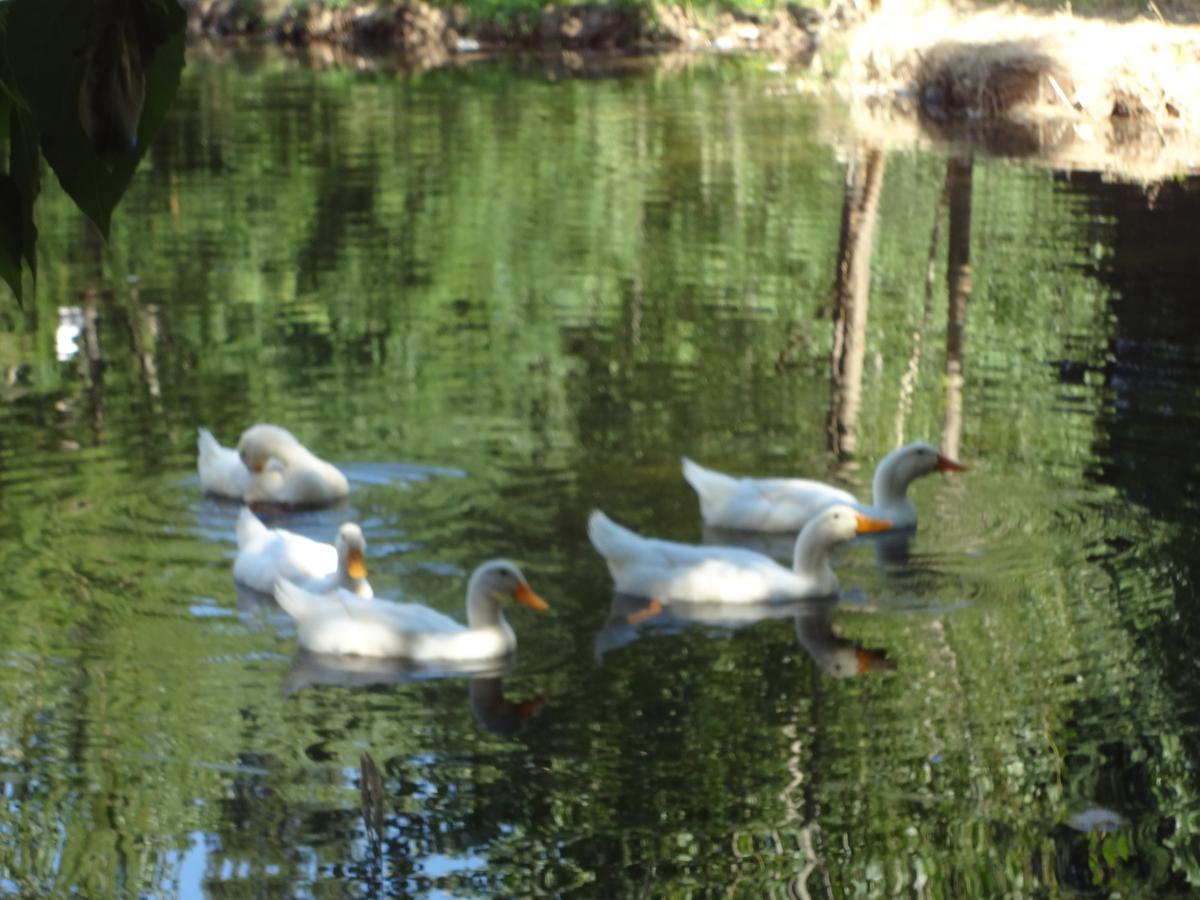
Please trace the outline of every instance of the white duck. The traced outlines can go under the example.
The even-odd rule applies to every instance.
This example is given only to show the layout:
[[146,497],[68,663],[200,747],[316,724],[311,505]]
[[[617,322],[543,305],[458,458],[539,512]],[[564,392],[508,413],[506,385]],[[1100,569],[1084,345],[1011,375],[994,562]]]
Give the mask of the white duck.
[[605,558],[618,592],[652,598],[661,602],[746,603],[775,602],[835,594],[839,584],[830,564],[830,550],[860,533],[886,530],[892,523],[868,517],[841,503],[824,510],[807,524],[796,538],[791,571],[759,553],[741,548],[691,545],[643,537],[615,523],[598,510],[591,514],[588,525],[589,536],[597,551]]
[[349,491],[348,481],[342,473],[304,447],[288,430],[276,425],[257,424],[245,430],[241,436],[236,451],[221,446],[207,429],[199,429],[198,466],[202,486],[206,491],[251,503],[263,502],[290,505],[327,505],[345,497]]
[[276,583],[275,594],[278,604],[296,620],[299,647],[314,653],[394,658],[425,665],[486,663],[506,657],[516,649],[516,636],[501,612],[501,604],[511,598],[535,610],[546,611],[550,606],[532,590],[517,566],[508,560],[491,560],[480,565],[473,574],[467,588],[467,626],[422,604],[360,599],[344,589],[325,595],[314,594],[284,579]]
[[699,495],[703,521],[709,526],[752,531],[794,531],[800,529],[821,510],[835,503],[849,504],[870,517],[887,520],[895,527],[914,526],[917,521],[916,510],[906,492],[911,481],[934,472],[965,471],[966,467],[944,456],[928,443],[916,442],[887,454],[876,467],[873,484],[873,506],[861,505],[849,492],[824,483],[805,479],[735,477],[705,468],[684,456],[682,460],[683,475]]
[[248,507],[242,507],[237,524],[238,551],[233,568],[234,580],[265,593],[271,593],[278,578],[286,579],[315,594],[327,594],[341,587],[359,598],[373,598],[373,591],[368,581],[365,560],[366,541],[359,526],[353,523],[342,524],[333,545],[319,542],[283,529],[271,529],[262,523]]

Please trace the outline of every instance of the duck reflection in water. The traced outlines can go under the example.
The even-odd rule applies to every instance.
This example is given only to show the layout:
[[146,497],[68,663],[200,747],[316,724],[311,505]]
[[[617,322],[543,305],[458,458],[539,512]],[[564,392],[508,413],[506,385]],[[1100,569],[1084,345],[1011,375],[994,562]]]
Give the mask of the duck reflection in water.
[[834,677],[852,677],[873,671],[894,670],[896,666],[881,648],[868,648],[837,633],[831,620],[838,603],[837,597],[811,598],[784,604],[667,603],[617,592],[612,598],[608,619],[594,638],[594,652],[597,665],[602,664],[604,655],[632,643],[646,633],[675,634],[696,625],[725,630],[735,630],[769,619],[791,618],[800,643],[823,671]]
[[896,670],[896,662],[887,658],[886,649],[865,647],[858,643],[842,636],[834,629],[832,621],[833,613],[838,603],[837,598],[825,598],[804,603],[804,609],[797,612],[795,619],[796,634],[801,644],[824,672],[838,678],[852,677],[874,671]]
[[510,666],[493,663],[471,669],[424,666],[416,666],[401,660],[380,658],[323,655],[300,650],[283,682],[283,694],[288,697],[311,685],[330,685],[348,687],[363,687],[372,685],[403,684],[469,674],[468,697],[472,712],[479,725],[490,732],[506,735],[518,734],[545,704],[546,698],[539,696],[516,702],[504,695],[503,682]]

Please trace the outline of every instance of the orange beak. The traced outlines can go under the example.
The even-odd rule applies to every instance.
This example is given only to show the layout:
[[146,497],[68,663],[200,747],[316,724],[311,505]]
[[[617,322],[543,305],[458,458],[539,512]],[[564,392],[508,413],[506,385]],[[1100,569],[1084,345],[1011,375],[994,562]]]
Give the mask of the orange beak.
[[862,514],[856,514],[856,534],[861,534],[885,531],[892,527],[892,523],[884,520],[871,518]]
[[349,550],[347,562],[347,571],[351,578],[356,579],[365,579],[367,576],[367,569],[363,555],[361,550],[354,548]]
[[938,453],[936,466],[936,470],[940,472],[959,471],[967,471],[967,467]]
[[533,591],[527,583],[522,582],[513,592],[513,596],[517,601],[530,608],[539,611],[546,611],[550,609],[549,604]]
[[664,610],[662,603],[656,599],[651,599],[651,601],[644,607],[626,616],[627,623],[634,626],[638,625],[642,622],[661,614]]
[[892,670],[896,669],[896,664],[886,658],[885,651],[865,648],[856,648],[855,653],[857,664],[857,673],[861,675],[873,670]]

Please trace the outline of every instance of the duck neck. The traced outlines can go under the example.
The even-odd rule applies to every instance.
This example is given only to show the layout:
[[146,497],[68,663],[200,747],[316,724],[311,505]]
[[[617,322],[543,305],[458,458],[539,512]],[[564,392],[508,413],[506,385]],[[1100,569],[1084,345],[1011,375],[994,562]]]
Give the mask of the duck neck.
[[915,516],[915,509],[907,496],[907,487],[912,479],[905,478],[899,470],[900,457],[893,454],[882,460],[875,472],[873,483],[873,504],[880,513],[886,512],[894,517]]
[[492,628],[498,628],[512,632],[501,611],[499,602],[491,595],[478,590],[472,590],[469,595],[467,606],[467,616],[468,626],[473,629]]
[[[838,583],[830,563],[830,552],[832,545],[820,529],[806,526],[800,533],[795,544],[793,563],[793,569],[797,574],[812,577],[821,594],[830,594],[836,592]],[[818,520],[814,520],[812,525],[817,524]]]
[[358,596],[369,598],[373,596],[366,579],[356,578],[351,577],[343,568],[339,570],[339,587],[348,591]]
[[277,460],[285,466],[303,460],[312,454],[300,443],[291,443],[284,441],[271,441],[263,447],[267,460]]

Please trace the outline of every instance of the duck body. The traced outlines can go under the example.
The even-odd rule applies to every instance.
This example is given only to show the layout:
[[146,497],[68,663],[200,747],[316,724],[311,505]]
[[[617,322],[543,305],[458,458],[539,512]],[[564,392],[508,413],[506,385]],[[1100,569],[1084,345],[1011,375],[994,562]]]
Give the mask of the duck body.
[[419,604],[374,600],[367,603],[341,589],[330,595],[313,594],[286,580],[278,583],[275,594],[278,602],[297,622],[297,643],[308,652],[328,655],[402,659],[418,664],[435,664],[466,660],[499,660],[516,649],[515,635],[506,622],[494,627],[471,629],[450,617]]
[[253,475],[243,498],[248,503],[271,503],[292,506],[327,506],[345,498],[349,492],[348,480],[337,468],[298,445],[293,448],[277,451],[279,455]]
[[516,636],[500,610],[500,603],[509,597],[540,611],[549,606],[531,590],[515,565],[505,560],[493,560],[477,568],[468,586],[468,621],[466,625],[424,605],[358,597],[343,589],[322,595],[313,593],[285,579],[277,582],[274,595],[282,608],[296,620],[299,647],[312,653],[399,659],[422,665],[451,664],[496,661],[510,655],[516,648]]
[[866,531],[884,530],[891,524],[867,518],[844,504],[831,506],[811,520],[796,539],[791,570],[763,555],[743,548],[698,546],[644,537],[617,524],[597,510],[590,515],[588,526],[589,539],[607,562],[617,592],[653,598],[660,601],[732,604],[778,602],[834,594],[839,585],[828,556],[833,546]]
[[820,511],[834,503],[842,503],[857,507],[859,502],[849,492],[814,480],[791,478],[753,478],[732,476],[706,468],[685,457],[682,461],[683,476],[695,490],[700,500],[702,517],[706,525],[731,529],[753,531],[797,531]]
[[198,447],[198,468],[202,487],[210,493],[251,503],[267,503],[291,506],[327,506],[346,497],[349,492],[348,480],[336,467],[316,456],[288,431],[280,426],[261,423],[244,430],[235,449],[222,447],[208,430],[199,428]]
[[233,566],[234,580],[264,593],[271,593],[279,579],[285,579],[314,594],[323,596],[341,588],[357,598],[372,598],[373,591],[368,581],[364,556],[366,543],[360,528],[351,522],[343,525],[333,545],[319,542],[284,529],[272,529],[263,524],[248,507],[242,507],[237,526],[238,553]]
[[915,527],[917,519],[916,509],[907,495],[907,487],[914,480],[937,471],[963,471],[966,467],[943,456],[929,444],[916,442],[892,451],[880,461],[873,477],[873,505],[860,504],[849,492],[831,485],[809,479],[735,477],[704,467],[685,457],[681,460],[683,475],[696,491],[700,501],[702,518],[707,526],[750,531],[795,531],[801,529],[821,511],[835,504],[846,504],[869,518],[890,521],[894,527]]

